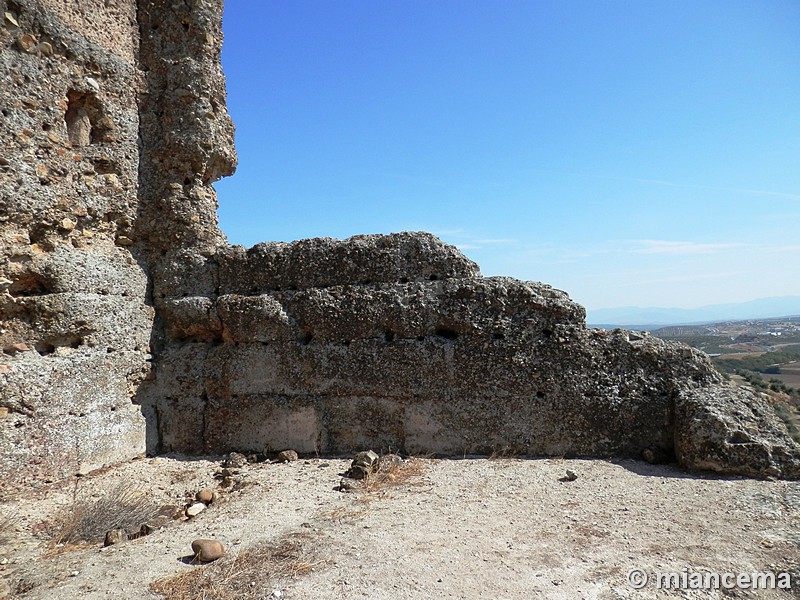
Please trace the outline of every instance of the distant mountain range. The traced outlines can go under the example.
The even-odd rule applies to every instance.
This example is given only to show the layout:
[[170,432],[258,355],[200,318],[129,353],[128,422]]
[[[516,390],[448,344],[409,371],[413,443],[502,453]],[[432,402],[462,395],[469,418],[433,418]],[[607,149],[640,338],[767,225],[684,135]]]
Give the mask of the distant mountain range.
[[627,307],[587,310],[587,324],[596,327],[609,326],[644,329],[669,325],[683,325],[732,320],[760,319],[800,315],[800,296],[783,296],[758,299],[746,302],[710,305],[692,309]]

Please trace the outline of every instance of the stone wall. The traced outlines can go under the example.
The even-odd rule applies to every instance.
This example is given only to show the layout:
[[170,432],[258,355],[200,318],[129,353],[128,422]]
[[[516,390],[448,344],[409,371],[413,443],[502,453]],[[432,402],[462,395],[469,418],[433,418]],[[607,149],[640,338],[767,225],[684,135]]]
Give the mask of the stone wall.
[[674,456],[685,466],[762,476],[800,477],[798,450],[769,406],[757,396],[725,386],[704,355],[631,332],[586,330],[583,309],[545,284],[481,277],[476,264],[427,233],[259,244],[250,249],[227,245],[217,226],[213,181],[234,171],[236,159],[220,64],[222,0],[190,0],[167,4],[151,0],[0,0],[0,147],[0,468],[8,489],[60,479],[149,452],[213,453],[291,448],[304,452],[337,453],[366,448],[449,454],[505,452],[534,455]]
[[0,0],[0,63],[4,79],[0,91],[0,335],[0,474],[21,485],[58,479],[145,453],[148,412],[133,402],[157,352],[160,326],[152,306],[152,281],[147,274],[159,255],[180,246],[206,251],[225,241],[216,227],[216,200],[210,182],[233,171],[232,126],[225,110],[224,83],[219,67],[221,1],[199,0],[167,6],[157,2],[82,0]]
[[506,453],[525,455],[675,457],[686,466],[759,476],[800,477],[800,453],[767,403],[753,395],[727,386],[703,353],[639,333],[586,329],[584,309],[562,292],[540,283],[480,277],[477,265],[429,234],[358,236],[347,240],[315,239],[286,244],[259,244],[250,249],[226,246],[209,258],[186,252],[154,274],[162,284],[155,304],[165,321],[167,338],[146,400],[158,414],[160,450],[193,453],[258,452],[291,448],[308,453],[339,453],[362,449],[450,455]]
[[134,0],[118,2],[110,10],[100,1],[74,3],[0,0],[0,61],[3,78],[0,99],[0,229],[1,343],[4,354],[0,360],[0,441],[2,478],[16,485],[58,479],[143,453],[146,427],[140,409],[131,403],[136,388],[147,372],[153,309],[146,303],[147,277],[131,250],[130,230],[136,218],[139,158],[137,93],[141,74],[133,59],[139,40]]

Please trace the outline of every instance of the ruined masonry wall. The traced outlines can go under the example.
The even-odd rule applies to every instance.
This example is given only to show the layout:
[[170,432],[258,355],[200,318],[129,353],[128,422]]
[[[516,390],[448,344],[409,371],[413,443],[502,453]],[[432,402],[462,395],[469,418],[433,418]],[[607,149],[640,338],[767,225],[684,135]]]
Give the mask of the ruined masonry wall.
[[727,386],[704,355],[687,347],[633,332],[586,329],[584,309],[548,285],[499,277],[482,278],[475,264],[428,233],[405,233],[385,236],[358,236],[345,240],[319,239],[224,248],[208,258],[187,251],[155,273],[160,284],[155,303],[166,324],[166,341],[143,402],[151,404],[158,417],[160,450],[192,453],[267,452],[289,448],[308,453],[341,453],[361,449],[447,455],[488,454],[586,456],[675,457],[684,466],[761,476],[800,477],[800,452],[768,405],[758,396]]
[[249,249],[228,245],[217,226],[214,181],[235,171],[236,158],[220,63],[222,0],[185,0],[168,4],[154,0],[0,0],[0,423],[0,476],[7,483],[2,492],[64,478],[150,452],[214,453],[292,448],[302,452],[340,453],[367,448],[421,453],[460,454],[503,452],[523,455],[674,456],[685,466],[758,476],[800,477],[800,451],[765,400],[726,385],[701,353],[636,333],[587,330],[583,310],[564,293],[540,283],[481,277],[477,266],[452,247],[423,232],[261,244]]

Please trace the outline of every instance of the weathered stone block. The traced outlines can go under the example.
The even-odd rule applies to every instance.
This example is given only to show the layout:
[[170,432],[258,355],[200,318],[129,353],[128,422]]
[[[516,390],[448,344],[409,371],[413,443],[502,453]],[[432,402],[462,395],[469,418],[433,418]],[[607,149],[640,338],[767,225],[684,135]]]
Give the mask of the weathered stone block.
[[210,399],[205,424],[206,453],[219,453],[234,450],[245,452],[261,452],[266,449],[272,451],[289,448],[301,453],[312,453],[322,451],[325,446],[316,399],[309,397],[256,396],[240,396],[224,399]]
[[139,300],[145,297],[147,288],[147,277],[141,266],[136,262],[128,251],[114,246],[101,247],[95,246],[90,249],[72,249],[62,246],[51,253],[42,255],[37,259],[35,269],[40,274],[42,287],[50,293],[77,292],[124,296]]
[[251,296],[225,295],[219,298],[217,302],[217,310],[223,329],[223,339],[228,342],[263,342],[294,339],[296,329],[280,303],[272,297],[267,295]]
[[220,339],[222,335],[222,325],[217,313],[216,302],[213,298],[201,296],[192,296],[183,298],[169,298],[158,300],[156,305],[165,321],[165,329],[168,336],[173,339],[178,340],[209,341]]
[[154,287],[153,296],[157,298],[180,298],[190,296],[202,296],[211,297],[216,295],[218,284],[218,270],[217,263],[212,259],[190,249],[179,249],[170,251],[157,259],[153,268],[153,283]]
[[160,443],[159,452],[176,452],[192,454],[200,454],[204,452],[205,444],[205,418],[206,402],[205,398],[197,398],[186,397],[178,399],[163,399],[156,405]]
[[398,451],[405,448],[405,433],[403,419],[406,400],[383,397],[345,397],[329,396],[323,406],[323,424],[326,434],[327,444],[323,450],[334,453],[346,453],[358,448],[372,448],[382,454]]
[[258,244],[246,251],[236,247],[219,251],[215,257],[220,265],[220,293],[252,294],[280,290],[291,290],[340,285],[405,282],[409,281],[472,277],[479,275],[478,267],[455,248],[427,233],[398,233],[389,235],[371,235],[355,236],[346,240],[336,240],[329,238],[317,238],[288,243],[275,242]]
[[195,400],[205,396],[205,383],[207,368],[206,359],[209,353],[210,345],[203,343],[188,343],[183,345],[169,346],[161,353],[155,367],[155,386],[148,388],[151,392],[157,390],[157,398],[145,400],[149,404],[157,403],[159,397],[179,400],[184,399]]
[[154,310],[142,302],[142,298],[132,298],[80,292],[69,292],[19,298],[16,303],[27,313],[31,329],[32,343],[41,352],[49,353],[60,347],[78,347],[83,345],[102,348],[147,351],[149,344]]
[[713,388],[696,388],[686,390],[675,399],[675,421],[676,425],[675,452],[680,463],[690,468],[723,472],[733,472],[755,477],[779,477],[800,479],[800,451],[771,407],[766,401],[741,389],[717,386]]
[[145,452],[144,419],[139,408],[132,403],[131,389],[142,377],[141,358],[137,352],[116,352],[111,354],[84,349],[63,357],[55,356],[41,357],[35,353],[26,353],[8,361],[9,368],[0,373],[0,402],[10,409],[8,418],[0,420],[0,452],[4,458],[0,463],[0,475],[8,482],[13,477],[13,486],[58,479],[132,458]]

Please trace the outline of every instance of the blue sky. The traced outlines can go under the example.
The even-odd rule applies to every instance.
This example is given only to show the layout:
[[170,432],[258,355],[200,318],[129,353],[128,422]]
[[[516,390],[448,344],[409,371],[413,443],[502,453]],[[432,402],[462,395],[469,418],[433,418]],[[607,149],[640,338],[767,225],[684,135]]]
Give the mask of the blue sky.
[[262,241],[426,229],[460,248],[489,275],[505,275],[552,284],[591,309],[631,305],[689,307],[800,293],[800,5],[797,1],[567,1],[503,0],[272,1],[247,2],[227,0],[224,17],[223,65],[228,79],[228,108],[235,122],[239,167],[235,176],[218,182],[220,225],[232,243],[250,245]]

